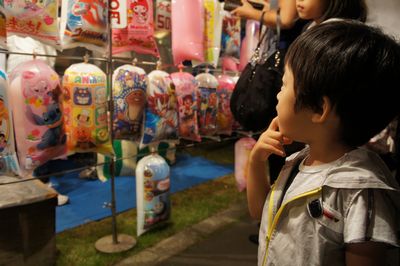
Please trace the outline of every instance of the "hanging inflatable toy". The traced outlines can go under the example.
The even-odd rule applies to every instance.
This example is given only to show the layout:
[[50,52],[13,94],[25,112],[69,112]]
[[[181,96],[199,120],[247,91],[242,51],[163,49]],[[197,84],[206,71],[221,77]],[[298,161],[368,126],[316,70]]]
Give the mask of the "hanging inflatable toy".
[[198,114],[199,130],[201,137],[205,136],[210,137],[216,135],[217,131],[217,121],[218,101],[217,92],[218,82],[216,78],[212,75],[208,73],[200,73],[195,78],[198,84],[197,92],[198,100]]
[[84,47],[90,50],[94,50],[102,54],[105,54],[107,46],[108,35],[107,26],[107,0],[62,0],[61,30],[63,37],[62,48],[67,49],[77,47],[79,46]]
[[109,90],[106,85],[106,75],[102,70],[93,64],[85,63],[72,64],[65,72],[62,83],[64,96],[63,106],[65,115],[66,130],[68,138],[68,153],[72,154],[76,152],[99,152],[106,155],[113,155],[108,118],[108,104]]
[[185,60],[194,60],[202,62],[204,61],[204,6],[202,0],[172,0],[171,4],[172,6],[172,48],[174,63],[177,65]]
[[128,0],[127,19],[127,27],[120,29],[112,29],[112,39],[113,43],[112,52],[114,54],[130,51],[142,54],[148,54],[159,57],[159,54],[156,43],[154,39],[154,30],[153,7],[153,0]]
[[136,191],[137,211],[137,237],[169,219],[171,210],[170,197],[170,168],[164,159],[159,155],[154,152],[138,161],[136,168],[136,185],[137,193]]
[[254,20],[247,20],[246,23],[245,33],[245,37],[243,38],[240,53],[240,59],[239,68],[238,66],[239,71],[242,71],[250,60],[251,56],[253,55],[258,43],[259,22]]
[[[217,68],[221,47],[222,24],[223,18],[223,3],[217,0],[204,0],[204,27],[204,62],[213,66]],[[196,66],[201,63],[193,60],[193,65]]]
[[61,105],[62,92],[60,86],[59,77],[55,71],[42,60],[35,59],[23,63],[14,68],[10,76],[9,96],[10,96],[15,128],[15,135],[19,162],[24,175],[36,167],[52,159],[65,156],[66,150],[66,138],[63,115],[63,109]]
[[8,78],[6,74],[3,70],[0,70],[0,175],[16,175],[20,174],[19,169],[15,148],[14,141],[14,134],[12,116],[8,95]]
[[9,35],[14,34],[23,37],[31,37],[37,40],[60,49],[60,43],[58,23],[58,0],[12,0],[14,1],[7,0],[5,1],[0,1],[4,3],[4,12],[6,16],[6,27]]
[[231,136],[234,122],[234,118],[231,112],[230,107],[230,99],[236,83],[235,79],[225,74],[217,76],[218,83],[219,85],[217,89],[218,102],[217,123],[217,134],[227,135]]
[[145,120],[144,124],[141,144],[141,148],[147,145],[165,140],[177,140],[178,136],[178,123],[177,100],[175,94],[175,88],[170,76],[167,72],[159,70],[154,70],[148,75],[149,81],[149,85],[147,88],[147,105],[145,111]]
[[196,141],[201,141],[201,138],[199,134],[198,123],[198,116],[197,111],[198,107],[197,100],[197,90],[198,84],[194,77],[190,74],[185,72],[179,71],[181,72],[172,73],[171,76],[175,87],[175,91],[177,99],[178,105],[178,111],[179,137],[184,139]]
[[146,92],[148,81],[145,71],[141,68],[127,64],[117,68],[113,74],[113,100],[114,104],[113,123],[113,131],[115,139],[124,139],[136,141],[139,141],[142,128],[143,117],[146,101]]
[[235,178],[237,186],[239,192],[241,192],[246,189],[247,171],[248,159],[250,152],[254,145],[255,145],[256,141],[255,139],[249,137],[245,137],[238,140],[235,144],[234,150],[235,154],[235,158],[234,159],[235,163],[234,166],[234,170]]

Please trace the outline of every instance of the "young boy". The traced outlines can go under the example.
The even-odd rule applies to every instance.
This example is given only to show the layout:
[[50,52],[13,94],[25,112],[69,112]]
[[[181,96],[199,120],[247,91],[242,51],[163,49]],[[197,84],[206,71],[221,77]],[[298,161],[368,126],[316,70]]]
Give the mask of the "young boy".
[[[399,227],[400,204],[399,187],[391,173],[377,155],[360,147],[384,128],[399,112],[400,88],[400,47],[395,41],[378,30],[354,21],[336,21],[321,24],[310,29],[297,38],[289,49],[285,61],[285,71],[282,88],[278,95],[277,116],[259,139],[250,154],[247,184],[247,195],[250,214],[261,221],[259,243],[258,265],[389,265],[398,265]],[[283,146],[293,141],[307,143],[306,148],[288,158],[274,186],[270,187],[265,162],[271,154],[285,156]]]

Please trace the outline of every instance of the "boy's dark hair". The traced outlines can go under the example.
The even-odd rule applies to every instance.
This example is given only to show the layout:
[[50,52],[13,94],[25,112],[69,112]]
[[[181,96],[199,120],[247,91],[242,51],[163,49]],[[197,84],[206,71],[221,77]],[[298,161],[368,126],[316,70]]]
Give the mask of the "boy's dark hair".
[[335,21],[318,25],[301,34],[290,47],[286,56],[286,63],[293,73],[296,98],[295,111],[305,107],[315,111],[322,111],[323,97],[328,97],[341,121],[341,140],[346,144],[352,147],[360,146],[368,142],[370,138],[385,128],[399,113],[400,89],[400,46],[395,40],[384,34],[380,30],[355,21]]
[[351,19],[358,20],[364,22],[366,21],[368,9],[367,11],[367,6],[365,0],[324,0],[326,5],[326,10],[322,17],[322,21],[332,18],[336,18]]

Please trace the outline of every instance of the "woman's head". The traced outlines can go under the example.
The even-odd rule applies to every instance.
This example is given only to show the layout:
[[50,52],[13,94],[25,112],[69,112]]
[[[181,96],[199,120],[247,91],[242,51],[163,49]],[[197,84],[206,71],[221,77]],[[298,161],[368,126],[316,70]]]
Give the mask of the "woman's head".
[[321,113],[325,97],[329,100],[341,124],[340,139],[347,145],[354,147],[365,144],[368,140],[380,131],[399,113],[398,100],[400,96],[400,90],[396,87],[400,82],[400,47],[396,41],[385,35],[379,30],[355,21],[337,21],[320,24],[305,32],[296,39],[289,48],[285,59],[286,65],[291,71],[293,75],[293,84],[295,96],[294,110],[306,109]]
[[319,23],[328,19],[333,18],[353,19],[365,22],[367,15],[367,8],[365,0],[296,0],[296,5],[298,14],[300,18],[308,20],[313,20]]

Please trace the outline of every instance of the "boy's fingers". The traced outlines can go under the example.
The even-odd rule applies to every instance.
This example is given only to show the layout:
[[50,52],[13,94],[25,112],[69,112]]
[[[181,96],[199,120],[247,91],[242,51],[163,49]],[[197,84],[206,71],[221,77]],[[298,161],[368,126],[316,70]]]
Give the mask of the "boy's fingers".
[[269,129],[275,131],[277,131],[279,129],[278,118],[276,117],[274,118],[273,118],[268,128]]
[[283,144],[290,144],[294,141],[286,137],[283,137]]

